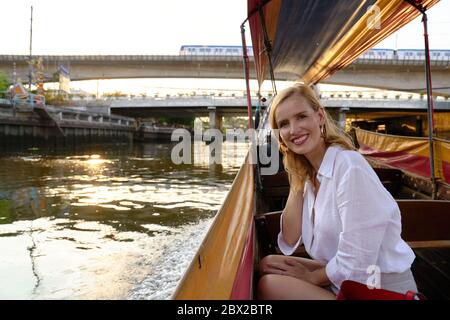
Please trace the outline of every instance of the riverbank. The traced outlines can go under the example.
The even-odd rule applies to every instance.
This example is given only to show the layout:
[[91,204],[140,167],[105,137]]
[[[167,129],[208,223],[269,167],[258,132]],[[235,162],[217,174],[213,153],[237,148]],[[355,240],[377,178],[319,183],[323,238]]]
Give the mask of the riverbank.
[[93,142],[116,141],[131,142],[135,131],[135,119],[121,116],[74,110],[69,108],[49,106],[41,107],[33,107],[24,105],[15,107],[0,107],[0,143],[5,144],[15,144],[34,145],[57,144],[63,145],[76,143]]

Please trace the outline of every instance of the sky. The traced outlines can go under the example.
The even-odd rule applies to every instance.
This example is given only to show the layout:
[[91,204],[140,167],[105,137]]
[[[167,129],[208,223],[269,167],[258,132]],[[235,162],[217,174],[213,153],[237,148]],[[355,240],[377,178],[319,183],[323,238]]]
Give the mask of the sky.
[[[177,55],[182,45],[241,45],[240,25],[246,16],[246,0],[127,0],[2,0],[0,26],[2,37],[0,44],[0,54],[29,54],[30,5],[33,5],[33,54],[39,55],[50,54],[172,54]],[[450,49],[450,0],[442,0],[428,11],[430,42],[430,49]],[[394,48],[416,49],[423,48],[423,33],[421,19],[417,19],[376,46],[380,48]],[[101,85],[100,91],[110,90]],[[180,86],[173,82],[172,86]],[[142,88],[136,91],[146,90]]]
[[225,1],[211,0],[108,0],[15,0],[2,3],[2,17],[0,21],[0,30],[14,30],[14,32],[2,33],[2,42],[5,47],[0,49],[1,53],[28,54],[29,48],[30,7],[33,3],[33,53],[38,54],[177,54],[182,44],[203,44],[240,45],[240,26],[246,15],[246,0],[229,0]]
[[[181,45],[190,44],[215,45],[241,45],[239,26],[246,16],[246,0],[229,0],[225,1],[211,0],[83,0],[2,0],[2,14],[0,28],[2,35],[0,54],[28,54],[29,48],[30,6],[33,5],[33,54],[177,54]],[[450,49],[450,0],[442,0],[428,12],[429,20],[430,47],[437,49]],[[397,36],[392,36],[377,47],[394,48],[397,40],[398,48],[423,48],[422,27],[419,18],[400,31]]]

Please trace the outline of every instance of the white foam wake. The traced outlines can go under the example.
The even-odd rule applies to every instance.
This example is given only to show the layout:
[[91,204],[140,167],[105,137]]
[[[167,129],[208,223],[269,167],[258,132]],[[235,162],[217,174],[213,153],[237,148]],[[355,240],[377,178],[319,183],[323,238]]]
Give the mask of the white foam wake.
[[161,246],[160,255],[150,261],[143,262],[142,268],[147,268],[149,273],[142,282],[131,289],[129,294],[128,299],[139,300],[162,300],[169,299],[175,290],[177,285],[191,261],[201,243],[213,220],[213,217],[196,223],[183,226],[178,229],[178,232],[165,235],[157,236],[159,242]]

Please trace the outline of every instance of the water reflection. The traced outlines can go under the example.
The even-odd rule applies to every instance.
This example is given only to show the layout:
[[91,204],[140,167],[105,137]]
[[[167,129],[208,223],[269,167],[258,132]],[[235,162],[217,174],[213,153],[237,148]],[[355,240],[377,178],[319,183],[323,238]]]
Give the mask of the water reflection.
[[[46,152],[38,150],[21,153],[7,153],[0,157],[0,245],[2,252],[0,259],[0,287],[0,298],[49,298],[53,299],[70,298],[167,298],[196,249],[214,214],[219,208],[246,152],[246,145],[240,145],[233,157],[226,158],[218,170],[210,170],[208,157],[191,165],[174,165],[170,160],[171,144],[140,144],[131,148],[126,145]],[[160,267],[163,263],[174,264],[171,271],[170,266]]]

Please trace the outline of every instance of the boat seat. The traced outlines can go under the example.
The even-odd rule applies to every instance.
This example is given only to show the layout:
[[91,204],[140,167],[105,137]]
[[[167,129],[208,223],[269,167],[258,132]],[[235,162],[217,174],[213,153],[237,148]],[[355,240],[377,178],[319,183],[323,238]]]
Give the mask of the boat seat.
[[[277,244],[277,239],[280,228],[279,224],[280,218],[282,211],[275,211],[255,216],[255,224],[257,232],[258,237],[259,249],[261,253],[261,256],[266,256],[272,254],[282,254]],[[302,245],[294,252],[293,256],[297,256],[301,257],[310,258],[305,249],[303,245]]]
[[[450,201],[430,200],[397,200],[402,216],[402,236],[414,250],[416,258],[411,268],[420,291],[429,299],[450,299],[450,272],[448,265],[450,254],[450,235],[448,231],[450,226]],[[255,224],[257,233],[260,257],[272,254],[281,254],[277,244],[277,238],[280,227],[280,216],[283,211],[274,211],[255,216]],[[293,255],[310,258],[302,245]]]
[[[436,200],[397,200],[402,216],[402,238],[413,248],[450,248],[450,201]],[[274,211],[255,216],[255,225],[257,230],[261,253],[264,255],[280,253],[277,244],[277,238],[280,228],[280,216],[283,211]],[[299,249],[298,255],[303,255],[306,253],[303,247]]]
[[429,300],[446,300],[450,299],[450,268],[448,262],[450,259],[450,247],[442,248],[432,247],[434,248],[415,248],[414,250],[416,258],[411,268],[415,278],[419,291],[425,295]]
[[397,200],[402,216],[402,238],[406,241],[413,247],[450,247],[450,201],[440,200]]
[[380,180],[385,188],[393,195],[396,195],[399,191],[401,187],[401,179],[402,173],[401,171],[397,169],[385,168],[374,168],[374,170]]

